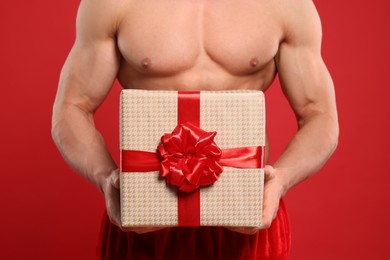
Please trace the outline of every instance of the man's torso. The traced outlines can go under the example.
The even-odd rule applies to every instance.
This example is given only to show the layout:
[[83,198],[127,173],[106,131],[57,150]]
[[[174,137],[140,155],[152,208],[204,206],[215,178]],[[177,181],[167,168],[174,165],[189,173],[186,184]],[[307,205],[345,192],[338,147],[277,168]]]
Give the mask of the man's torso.
[[232,0],[224,1],[207,1],[203,0],[195,1],[188,0],[182,1],[169,0],[169,1],[152,0],[148,1],[123,1],[117,29],[117,45],[122,58],[118,78],[124,88],[161,89],[200,89],[211,90],[234,89],[259,89],[265,91],[272,82],[276,74],[275,58],[284,34],[281,23],[279,1],[253,0],[236,1]]

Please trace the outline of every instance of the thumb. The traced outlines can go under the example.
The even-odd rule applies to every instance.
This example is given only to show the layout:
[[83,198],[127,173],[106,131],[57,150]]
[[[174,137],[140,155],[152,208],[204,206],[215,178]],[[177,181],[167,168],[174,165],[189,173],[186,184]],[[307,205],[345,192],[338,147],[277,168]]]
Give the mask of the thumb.
[[265,181],[267,181],[273,179],[275,176],[275,172],[274,168],[270,165],[266,165],[264,168],[264,175]]
[[119,189],[120,185],[120,180],[119,169],[114,169],[116,170],[112,171],[110,178],[110,182],[112,186],[113,186],[117,189]]

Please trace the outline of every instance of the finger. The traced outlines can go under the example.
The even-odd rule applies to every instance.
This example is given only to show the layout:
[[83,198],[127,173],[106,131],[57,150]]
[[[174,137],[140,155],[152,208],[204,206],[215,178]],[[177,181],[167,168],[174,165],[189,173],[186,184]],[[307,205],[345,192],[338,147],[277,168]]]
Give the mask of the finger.
[[264,175],[265,181],[269,181],[271,179],[275,178],[275,172],[273,167],[269,165],[266,165],[264,168]]
[[276,198],[272,196],[273,197],[264,197],[263,211],[262,218],[262,229],[266,229],[270,227],[272,222],[275,218],[279,207],[279,199]]
[[120,228],[121,228],[120,221],[120,216],[119,216],[112,211],[107,209],[107,212],[110,222],[116,226]]
[[261,226],[262,229],[269,229],[271,225],[272,221],[269,219],[271,218],[265,217],[263,218],[263,222]]
[[119,227],[121,227],[120,222],[120,207],[119,190],[114,187],[110,185],[112,187],[109,187],[107,192],[105,195],[106,203],[107,213],[111,222],[115,225]]
[[276,216],[277,208],[277,206],[275,206],[275,202],[273,201],[264,202],[264,204],[262,217],[262,221],[261,228],[264,229],[268,229],[271,225],[273,220]]
[[265,204],[264,206],[262,218],[262,225],[261,223],[262,229],[268,229],[271,225],[273,218],[273,211],[270,206],[268,206]]
[[111,175],[111,185],[115,187],[117,189],[121,188],[120,187],[120,180],[119,169],[117,169],[113,171]]

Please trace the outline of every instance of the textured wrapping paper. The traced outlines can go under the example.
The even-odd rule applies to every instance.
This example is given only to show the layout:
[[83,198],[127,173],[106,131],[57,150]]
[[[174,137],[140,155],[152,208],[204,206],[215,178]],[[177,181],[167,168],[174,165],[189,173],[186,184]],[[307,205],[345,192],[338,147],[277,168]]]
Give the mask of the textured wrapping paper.
[[[120,179],[121,221],[122,228],[137,227],[168,226],[226,226],[259,227],[261,223],[264,179],[263,154],[258,157],[258,166],[249,168],[223,166],[223,172],[219,174],[216,182],[207,186],[203,186],[190,193],[180,191],[174,186],[167,184],[166,180],[160,176],[159,170],[155,165],[149,170],[139,170],[125,171],[125,161],[129,161],[137,166],[145,164],[142,153],[155,154],[155,158],[161,158],[156,151],[164,134],[171,133],[176,127],[179,121],[183,122],[192,117],[198,120],[199,127],[208,132],[217,132],[214,141],[224,154],[225,149],[241,147],[261,147],[264,152],[265,140],[265,111],[264,96],[261,91],[207,91],[195,92],[198,104],[193,107],[185,105],[187,101],[178,98],[191,92],[136,90],[126,89],[121,91],[120,124],[121,168]],[[133,152],[130,156],[126,151]],[[186,199],[191,196],[198,198]]]

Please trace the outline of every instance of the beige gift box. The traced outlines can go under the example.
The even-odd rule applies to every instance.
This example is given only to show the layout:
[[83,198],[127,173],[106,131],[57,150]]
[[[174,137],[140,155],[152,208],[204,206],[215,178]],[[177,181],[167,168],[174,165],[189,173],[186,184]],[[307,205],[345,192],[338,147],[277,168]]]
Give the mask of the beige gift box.
[[[264,96],[261,91],[245,90],[241,91],[200,91],[200,128],[209,132],[216,131],[215,142],[221,150],[231,148],[240,147],[265,146],[265,109]],[[218,180],[212,185],[200,187],[199,226],[226,226],[257,227],[261,226],[264,177],[264,168],[251,169],[245,168],[237,168],[224,166]],[[163,134],[172,132],[178,124],[178,91],[159,91],[126,89],[121,91],[120,120],[120,150],[142,151],[155,153]],[[123,228],[136,227],[171,226],[178,226],[179,221],[178,206],[178,190],[167,184],[164,178],[160,177],[159,171],[137,172],[122,172],[121,165],[120,182],[121,223]]]

